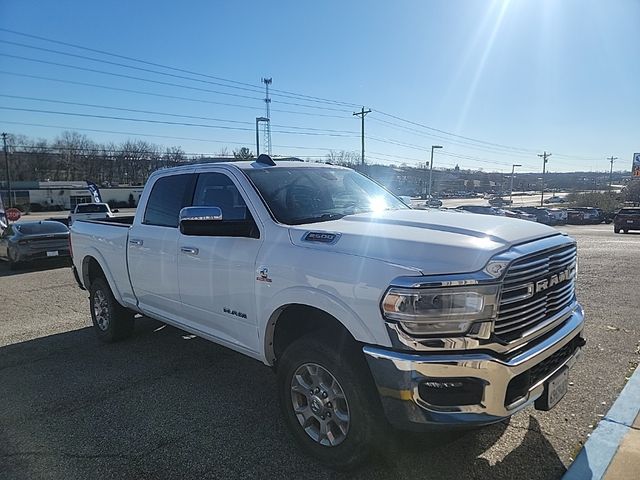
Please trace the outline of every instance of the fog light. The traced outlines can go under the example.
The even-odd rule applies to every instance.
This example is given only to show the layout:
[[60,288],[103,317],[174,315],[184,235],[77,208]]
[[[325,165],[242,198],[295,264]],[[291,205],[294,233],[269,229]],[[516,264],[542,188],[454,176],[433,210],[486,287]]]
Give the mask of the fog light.
[[418,387],[418,392],[422,400],[433,406],[446,407],[450,407],[481,404],[482,400],[485,383],[482,379],[464,377],[457,377],[453,378],[428,378],[421,382]]

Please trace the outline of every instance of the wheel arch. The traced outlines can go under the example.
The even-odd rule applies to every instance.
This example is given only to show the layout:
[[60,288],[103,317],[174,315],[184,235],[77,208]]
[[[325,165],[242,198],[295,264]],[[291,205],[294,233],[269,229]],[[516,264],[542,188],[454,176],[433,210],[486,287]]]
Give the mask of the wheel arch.
[[84,287],[88,290],[90,290],[92,281],[96,278],[101,277],[105,279],[118,303],[124,305],[121,294],[108,268],[104,268],[106,264],[103,258],[96,252],[91,252],[93,253],[85,255],[82,261],[81,276]]

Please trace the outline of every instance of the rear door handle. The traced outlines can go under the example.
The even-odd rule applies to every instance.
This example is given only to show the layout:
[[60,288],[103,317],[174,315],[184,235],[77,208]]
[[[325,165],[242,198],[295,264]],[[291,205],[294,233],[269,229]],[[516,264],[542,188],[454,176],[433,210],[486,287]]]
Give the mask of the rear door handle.
[[143,244],[143,240],[139,239],[130,239],[129,242],[130,245],[142,246]]
[[194,255],[198,255],[199,251],[198,248],[190,247],[181,247],[181,249],[180,249],[182,253]]

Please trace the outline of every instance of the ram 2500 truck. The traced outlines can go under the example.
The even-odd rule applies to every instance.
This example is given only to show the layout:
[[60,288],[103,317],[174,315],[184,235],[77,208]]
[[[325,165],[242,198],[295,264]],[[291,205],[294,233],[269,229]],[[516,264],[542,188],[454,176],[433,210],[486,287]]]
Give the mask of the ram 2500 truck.
[[576,241],[547,226],[521,220],[448,211],[413,210],[372,180],[350,169],[321,164],[273,161],[266,155],[255,161],[184,166],[157,171],[148,179],[134,218],[121,217],[102,221],[76,221],[71,230],[74,270],[79,286],[89,291],[91,315],[98,337],[109,342],[131,335],[136,312],[169,324],[257,359],[275,370],[282,413],[294,436],[311,455],[336,468],[353,466],[367,457],[389,425],[413,431],[496,423],[531,405],[544,410],[552,408],[567,391],[568,373],[583,347],[583,311],[575,296]]

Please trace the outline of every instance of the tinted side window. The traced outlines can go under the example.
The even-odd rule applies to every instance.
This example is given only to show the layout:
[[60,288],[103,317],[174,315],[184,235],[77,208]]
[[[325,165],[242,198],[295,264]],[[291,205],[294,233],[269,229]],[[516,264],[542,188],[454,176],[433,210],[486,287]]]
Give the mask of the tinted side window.
[[194,178],[194,174],[181,174],[161,178],[155,182],[148,200],[143,221],[144,224],[172,227],[177,227],[179,213],[182,208],[189,205]]
[[204,173],[199,175],[194,194],[193,202],[193,206],[215,206],[221,208],[223,220],[247,220],[251,217],[244,200],[237,188],[232,181],[227,175],[220,173]]

